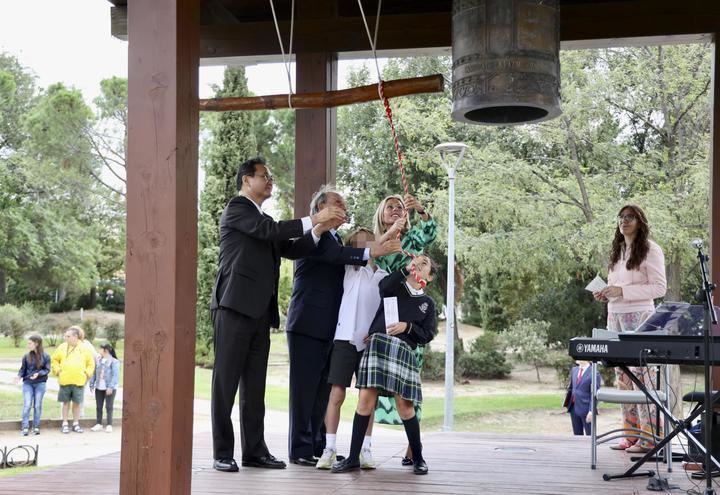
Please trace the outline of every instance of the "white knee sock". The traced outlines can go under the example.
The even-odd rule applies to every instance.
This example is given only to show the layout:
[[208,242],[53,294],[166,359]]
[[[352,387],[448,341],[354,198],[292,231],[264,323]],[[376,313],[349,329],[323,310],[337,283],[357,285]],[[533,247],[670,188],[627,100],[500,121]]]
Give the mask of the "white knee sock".
[[364,438],[363,442],[362,449],[370,449],[371,447],[371,441],[372,437],[366,435]]
[[332,434],[328,433],[326,435],[326,448],[332,450],[336,450],[336,434]]

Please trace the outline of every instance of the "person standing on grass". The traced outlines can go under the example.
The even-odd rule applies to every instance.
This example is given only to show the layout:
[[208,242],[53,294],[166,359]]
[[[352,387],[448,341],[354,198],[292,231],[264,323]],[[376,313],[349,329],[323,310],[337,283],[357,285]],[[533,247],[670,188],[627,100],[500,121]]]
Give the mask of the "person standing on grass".
[[107,425],[105,430],[108,434],[112,432],[113,405],[116,394],[117,387],[119,383],[120,363],[112,345],[106,343],[100,346],[101,351],[96,362],[95,372],[89,383],[90,391],[95,393],[96,407],[96,424],[91,429],[91,431],[102,431],[103,404],[106,409]]
[[93,375],[95,365],[91,352],[80,342],[81,329],[76,326],[71,326],[66,331],[64,336],[66,341],[57,348],[52,356],[51,362],[52,374],[58,376],[59,385],[58,402],[62,402],[62,433],[69,433],[68,417],[70,407],[72,403],[73,431],[83,433],[79,423],[81,402],[83,402],[84,388],[89,378]]
[[23,356],[20,369],[16,378],[16,383],[22,382],[23,399],[22,422],[22,435],[27,436],[29,432],[29,417],[31,406],[33,409],[33,433],[36,435],[40,434],[40,424],[43,398],[46,390],[46,384],[50,370],[51,357],[43,349],[43,340],[41,336],[34,334],[29,337],[27,343],[28,352]]

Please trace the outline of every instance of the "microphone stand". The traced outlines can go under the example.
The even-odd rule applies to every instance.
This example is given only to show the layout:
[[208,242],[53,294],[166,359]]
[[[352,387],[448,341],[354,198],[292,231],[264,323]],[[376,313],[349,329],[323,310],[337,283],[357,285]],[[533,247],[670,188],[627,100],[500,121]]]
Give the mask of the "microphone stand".
[[705,408],[704,413],[705,474],[706,482],[705,495],[714,495],[714,491],[712,483],[712,437],[711,433],[713,420],[713,405],[711,396],[710,373],[711,329],[711,324],[717,324],[717,319],[712,302],[712,295],[715,285],[709,281],[707,266],[708,256],[703,253],[702,247],[702,243],[698,242],[695,246],[698,250],[698,257],[700,264],[702,279],[702,287],[700,291],[704,306],[704,378],[705,382],[704,399]]

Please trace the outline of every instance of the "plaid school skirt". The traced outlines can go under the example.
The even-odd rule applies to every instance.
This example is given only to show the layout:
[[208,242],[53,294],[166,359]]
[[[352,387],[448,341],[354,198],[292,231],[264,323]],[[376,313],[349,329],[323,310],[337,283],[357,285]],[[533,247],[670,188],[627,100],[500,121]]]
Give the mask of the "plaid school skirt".
[[358,378],[356,384],[357,388],[376,388],[381,395],[392,396],[398,394],[404,399],[417,403],[422,401],[420,370],[415,355],[415,351],[406,343],[396,337],[380,333],[374,333],[371,337],[360,362]]

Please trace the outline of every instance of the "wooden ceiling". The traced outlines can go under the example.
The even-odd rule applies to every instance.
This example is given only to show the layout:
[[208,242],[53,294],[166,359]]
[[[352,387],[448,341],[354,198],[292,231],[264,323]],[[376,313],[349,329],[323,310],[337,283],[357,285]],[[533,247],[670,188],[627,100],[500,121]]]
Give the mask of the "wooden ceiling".
[[[564,48],[603,46],[627,43],[627,38],[645,38],[644,42],[663,42],[678,35],[683,40],[694,39],[695,35],[720,31],[720,0],[561,0],[561,36]],[[244,58],[255,62],[276,60],[280,53],[268,0],[201,0],[201,58]],[[383,0],[377,47],[384,56],[414,51],[420,53],[450,47],[452,0]],[[294,52],[358,52],[359,57],[368,53],[369,46],[356,0],[296,0]],[[110,0],[112,35],[123,39],[127,38],[127,0]],[[286,41],[290,30],[290,0],[274,0],[282,34]],[[363,0],[364,12],[372,18],[377,8],[377,0]]]

